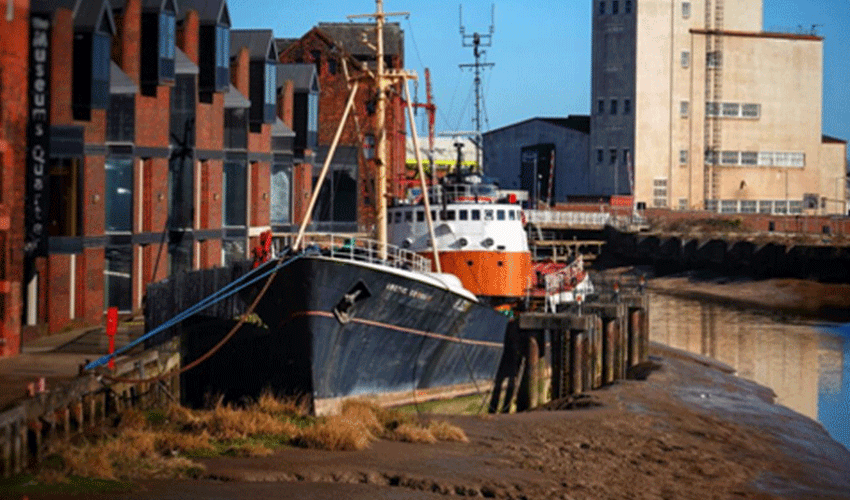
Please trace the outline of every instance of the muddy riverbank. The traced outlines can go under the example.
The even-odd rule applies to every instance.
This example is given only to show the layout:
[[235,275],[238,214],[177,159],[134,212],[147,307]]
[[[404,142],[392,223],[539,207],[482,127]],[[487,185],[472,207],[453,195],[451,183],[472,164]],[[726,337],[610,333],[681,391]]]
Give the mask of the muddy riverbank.
[[[206,459],[203,480],[143,481],[134,492],[107,498],[141,499],[226,498],[338,499],[395,498],[427,499],[456,495],[496,498],[563,499],[632,498],[636,499],[687,498],[847,498],[850,487],[850,453],[830,438],[818,423],[772,402],[773,391],[734,376],[704,360],[694,360],[690,355],[654,344],[653,359],[661,365],[644,381],[624,381],[590,396],[599,406],[569,411],[537,411],[513,415],[450,417],[465,430],[471,442],[433,445],[378,441],[365,451],[335,452],[285,448],[268,457]],[[29,499],[59,497],[29,495]]]

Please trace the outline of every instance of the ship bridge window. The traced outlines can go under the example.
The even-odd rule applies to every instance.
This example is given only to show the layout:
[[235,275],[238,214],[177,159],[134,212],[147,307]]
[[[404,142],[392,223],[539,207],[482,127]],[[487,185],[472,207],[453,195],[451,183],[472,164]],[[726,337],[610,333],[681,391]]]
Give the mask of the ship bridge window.
[[516,220],[516,211],[512,210],[509,210],[508,213],[508,217],[510,221]]
[[445,211],[445,220],[450,221],[454,221],[455,219],[456,212],[453,210],[449,210]]
[[405,214],[405,222],[412,222],[413,220],[413,212],[411,211],[406,211]]
[[436,215],[436,211],[435,210],[431,210],[431,217],[432,221],[436,221],[437,219]]
[[502,221],[506,220],[506,217],[505,210],[497,210],[496,216],[497,214],[497,220]]
[[471,220],[476,221],[480,220],[481,218],[480,210],[472,210],[471,213]]
[[416,218],[417,222],[423,222],[425,219],[425,215],[424,211],[420,210],[416,212]]
[[459,210],[458,215],[458,219],[463,221],[468,220],[468,210]]
[[491,221],[494,219],[494,215],[493,210],[485,210],[484,213],[484,220],[487,221]]

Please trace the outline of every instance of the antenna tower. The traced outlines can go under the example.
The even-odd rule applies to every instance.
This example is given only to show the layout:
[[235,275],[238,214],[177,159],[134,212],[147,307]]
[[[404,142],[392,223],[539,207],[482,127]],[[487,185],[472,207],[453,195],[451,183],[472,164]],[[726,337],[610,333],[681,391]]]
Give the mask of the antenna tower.
[[459,68],[472,68],[474,73],[475,97],[475,129],[477,137],[475,141],[476,151],[476,162],[480,170],[481,167],[481,102],[482,98],[481,91],[481,72],[487,68],[493,67],[494,63],[483,63],[479,60],[486,52],[479,49],[482,47],[490,47],[492,44],[492,36],[494,32],[495,5],[491,5],[491,22],[488,34],[482,34],[475,32],[471,35],[466,34],[462,16],[462,4],[459,8],[460,21],[459,28],[462,39],[462,43],[463,47],[472,47],[475,59],[475,63],[469,64],[460,64]]

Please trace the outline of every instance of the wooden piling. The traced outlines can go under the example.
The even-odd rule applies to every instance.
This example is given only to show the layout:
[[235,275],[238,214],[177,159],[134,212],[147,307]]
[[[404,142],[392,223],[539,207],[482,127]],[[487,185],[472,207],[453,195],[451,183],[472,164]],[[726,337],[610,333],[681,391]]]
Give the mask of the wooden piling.
[[0,466],[2,466],[2,477],[7,478],[12,475],[12,449],[11,442],[12,430],[10,425],[4,425],[0,430],[0,461],[1,459]]
[[615,382],[615,372],[614,367],[616,346],[618,335],[616,328],[616,322],[610,320],[604,325],[603,348],[603,383],[607,385]]
[[573,330],[570,335],[570,394],[578,394],[584,391],[584,383],[583,379],[584,373],[584,362],[585,358],[584,353],[585,335],[584,331]]
[[641,340],[642,336],[641,331],[641,309],[632,307],[628,311],[628,351],[629,367],[632,367],[640,363],[641,353]]

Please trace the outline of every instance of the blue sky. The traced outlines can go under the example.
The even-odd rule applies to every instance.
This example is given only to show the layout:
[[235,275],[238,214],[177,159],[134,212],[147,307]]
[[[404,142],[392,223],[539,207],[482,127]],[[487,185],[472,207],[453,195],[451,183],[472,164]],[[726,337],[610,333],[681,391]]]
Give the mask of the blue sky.
[[[590,107],[591,0],[497,0],[494,35],[484,59],[496,65],[484,73],[485,113],[482,126],[484,131],[538,116],[565,116],[571,114],[589,114]],[[473,62],[472,49],[462,47],[459,31],[459,2],[398,0],[385,0],[385,12],[407,11],[411,16],[394,18],[406,32],[406,66],[423,76],[425,66],[431,69],[435,98],[438,107],[437,131],[473,129],[474,103],[471,72],[459,69],[458,64]],[[764,0],[764,31],[808,31],[815,24],[817,34],[824,37],[823,133],[848,140],[850,134],[850,0]],[[231,0],[229,5],[234,28],[272,28],[276,37],[298,38],[320,22],[345,22],[347,15],[373,12],[376,4],[369,0],[290,0],[284,3],[277,0]],[[491,0],[467,0],[463,2],[463,20],[467,33],[488,33],[490,24]],[[424,102],[425,87],[422,81],[417,95]]]

